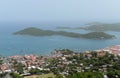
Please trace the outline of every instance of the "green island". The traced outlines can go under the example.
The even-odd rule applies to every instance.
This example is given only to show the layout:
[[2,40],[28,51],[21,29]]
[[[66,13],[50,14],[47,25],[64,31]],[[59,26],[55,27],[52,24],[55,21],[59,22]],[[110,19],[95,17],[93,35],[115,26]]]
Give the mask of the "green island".
[[120,23],[106,24],[108,23],[91,23],[90,26],[84,28],[82,28],[86,30],[99,31],[113,31],[120,32]]
[[33,27],[29,27],[29,28],[24,29],[20,31],[13,33],[15,35],[24,35],[37,36],[50,36],[57,35],[69,37],[76,38],[80,38],[93,39],[111,39],[116,38],[114,37],[116,36],[112,35],[102,32],[91,32],[86,34],[82,34],[70,32],[62,31],[56,31],[48,30],[44,30],[37,28]]
[[77,27],[73,28],[69,27],[57,27],[57,29],[65,29],[78,30],[82,29],[85,30],[98,31],[113,31],[120,32],[120,23],[114,23],[110,24],[106,23],[102,23],[94,22],[96,23],[91,23],[87,25],[89,26],[81,27]]

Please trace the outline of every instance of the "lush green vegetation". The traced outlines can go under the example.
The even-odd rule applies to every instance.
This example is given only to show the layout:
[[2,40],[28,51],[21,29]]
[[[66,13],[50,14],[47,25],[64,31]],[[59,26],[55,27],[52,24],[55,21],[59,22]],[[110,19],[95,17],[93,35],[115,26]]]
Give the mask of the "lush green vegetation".
[[20,31],[14,33],[15,35],[18,34],[22,35],[26,35],[39,36],[48,36],[57,34],[53,31],[48,30],[44,30],[32,27],[28,28],[27,28]]
[[[104,76],[102,72],[80,72],[70,75],[68,75],[67,78],[104,78]],[[105,74],[109,77],[107,78],[120,78],[120,70],[115,70],[117,71],[109,71]]]
[[107,34],[103,32],[94,32],[86,34],[82,34],[70,32],[61,31],[57,31],[45,30],[40,29],[31,27],[32,28],[27,28],[23,30],[13,33],[16,35],[20,34],[18,35],[25,35],[38,36],[48,36],[57,35],[69,37],[76,38],[81,38],[94,39],[110,39],[114,37],[115,37],[115,36]]
[[[107,51],[106,54],[103,56],[98,56],[98,53],[94,51],[93,50],[90,54],[82,53],[76,55],[70,56],[66,58],[67,61],[71,61],[73,63],[67,64],[66,63],[63,67],[59,67],[59,65],[57,68],[56,65],[63,64],[61,63],[65,60],[62,61],[57,59],[52,60],[50,65],[51,69],[52,72],[58,76],[55,77],[59,78],[62,78],[60,74],[59,76],[59,72],[68,71],[68,75],[64,75],[67,77],[65,78],[105,78],[102,76],[106,76],[105,75],[109,77],[107,78],[120,78],[120,56],[116,56],[112,54],[109,54]],[[68,53],[70,52],[67,49]],[[52,67],[56,67],[56,68],[52,68]],[[67,51],[62,50],[65,52]]]
[[0,78],[4,78],[5,77],[7,73],[0,73]]
[[23,78],[56,78],[56,75],[52,74],[54,73],[49,73],[47,74],[36,75],[26,76]]
[[99,72],[78,72],[80,73],[76,73],[72,75],[68,75],[67,78],[104,78],[103,74]]
[[50,71],[44,70],[34,69],[32,69],[28,72],[33,75],[36,74],[44,74],[42,73],[46,74],[50,73]]
[[21,63],[16,63],[15,68],[17,71],[18,72],[20,73],[18,74],[22,74],[23,72],[23,64]]
[[18,75],[20,74],[15,73],[11,73],[12,77],[15,78],[23,78],[25,77]]
[[115,37],[116,36],[109,35],[103,32],[92,32],[90,33],[82,35],[85,37],[83,38],[90,38],[93,39],[91,38],[98,39],[109,39],[113,37],[114,39]]

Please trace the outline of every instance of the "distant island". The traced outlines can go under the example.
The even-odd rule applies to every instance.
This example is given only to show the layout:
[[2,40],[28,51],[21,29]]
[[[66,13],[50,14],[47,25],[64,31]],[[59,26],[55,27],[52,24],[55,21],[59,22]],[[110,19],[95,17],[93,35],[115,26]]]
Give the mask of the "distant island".
[[99,31],[115,31],[120,32],[120,23],[106,24],[108,23],[91,23],[88,27],[82,28],[86,30]]
[[115,23],[111,24],[105,23],[93,22],[95,23],[91,23],[84,27],[74,27],[76,28],[68,27],[57,27],[57,29],[66,29],[79,30],[81,29],[93,31],[113,31],[120,32],[120,23]]
[[62,31],[57,31],[47,30],[43,30],[38,28],[32,27],[28,27],[30,28],[26,28],[17,32],[13,33],[15,35],[24,35],[37,36],[48,36],[57,35],[69,37],[76,38],[80,38],[93,39],[109,39],[116,38],[114,37],[116,36],[112,35],[102,32],[91,32],[86,34],[82,34],[70,32]]

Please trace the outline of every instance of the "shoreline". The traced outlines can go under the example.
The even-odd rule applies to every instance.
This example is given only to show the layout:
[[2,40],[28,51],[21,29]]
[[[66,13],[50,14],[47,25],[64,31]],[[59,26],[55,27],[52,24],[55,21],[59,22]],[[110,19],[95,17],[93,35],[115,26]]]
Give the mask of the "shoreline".
[[[118,50],[118,53],[120,49],[120,45],[115,45],[113,46],[109,46],[104,48],[93,50],[88,50],[82,51],[78,51],[67,49],[56,49],[58,50],[54,49],[51,53],[50,51],[49,54],[35,54],[33,53],[27,54],[28,53],[22,54],[13,55],[5,56],[0,55],[3,57],[7,57],[5,58],[12,57],[20,57],[18,56],[23,57],[26,55],[27,55],[30,56],[28,55],[39,56],[37,57],[41,56],[46,57],[51,57],[55,54],[57,54],[54,52],[64,50],[69,50],[73,52],[74,53],[84,53],[90,51],[88,52],[93,51],[100,51],[105,50],[103,51],[108,51],[112,52],[113,49],[113,51],[116,50],[116,55]],[[61,54],[60,52],[59,54]]]

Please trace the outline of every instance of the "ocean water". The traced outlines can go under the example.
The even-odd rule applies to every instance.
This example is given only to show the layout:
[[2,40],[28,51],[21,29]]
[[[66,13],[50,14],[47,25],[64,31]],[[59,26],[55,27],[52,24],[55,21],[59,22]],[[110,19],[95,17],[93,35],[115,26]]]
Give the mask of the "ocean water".
[[[63,49],[65,48],[73,50],[77,52],[82,52],[88,50],[94,50],[104,48],[110,46],[116,45],[120,45],[120,32],[106,32],[114,35],[116,35],[117,38],[116,39],[104,40],[95,40],[79,38],[73,38],[61,36],[53,36],[37,37],[29,36],[13,35],[12,33],[22,29],[26,27],[29,27],[29,24],[28,25],[26,24],[0,24],[0,54],[4,56],[9,56],[21,54],[21,55],[26,54],[32,54],[43,55],[47,55],[51,53],[54,49]],[[44,29],[50,29],[55,30],[55,26],[52,26],[52,24],[44,25],[40,26],[39,24],[36,24],[36,28],[37,27]],[[69,32],[86,33],[88,33],[88,31],[80,30],[66,30]],[[30,24],[30,25],[34,25],[35,24]]]

